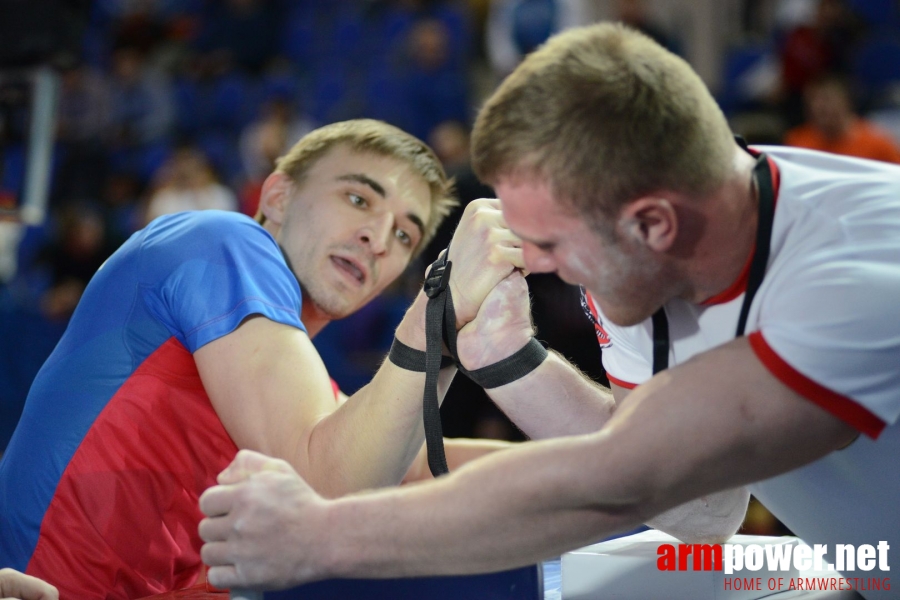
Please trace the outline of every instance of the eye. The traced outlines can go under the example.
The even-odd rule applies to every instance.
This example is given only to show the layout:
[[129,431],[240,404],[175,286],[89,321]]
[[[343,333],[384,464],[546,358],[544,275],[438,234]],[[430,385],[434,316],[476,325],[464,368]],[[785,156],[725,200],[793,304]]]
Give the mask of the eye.
[[360,208],[364,208],[368,206],[367,200],[361,196],[353,193],[349,194],[349,199],[352,205]]
[[395,236],[403,245],[408,246],[412,246],[412,239],[410,235],[406,232],[399,229],[395,231]]

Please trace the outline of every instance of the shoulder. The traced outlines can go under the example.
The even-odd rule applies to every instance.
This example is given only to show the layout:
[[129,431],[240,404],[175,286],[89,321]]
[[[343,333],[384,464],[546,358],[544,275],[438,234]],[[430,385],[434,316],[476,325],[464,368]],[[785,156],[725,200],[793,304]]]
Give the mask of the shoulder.
[[776,211],[780,211],[782,207],[803,205],[805,208],[819,212],[847,216],[859,215],[860,209],[867,210],[879,205],[893,205],[895,211],[900,190],[900,167],[889,163],[804,149],[772,146],[759,148],[773,159],[779,170],[780,180]]
[[191,231],[213,232],[220,231],[226,232],[239,230],[244,231],[258,230],[265,235],[269,235],[267,231],[251,218],[241,213],[231,211],[211,210],[203,211],[188,211],[162,216],[152,221],[148,226],[149,230],[165,235],[174,235],[185,234]]
[[241,245],[249,240],[276,248],[277,244],[271,234],[253,220],[245,215],[235,212],[214,210],[189,211],[163,216],[155,219],[147,226],[143,244],[146,249],[158,246],[168,246],[186,251],[196,251],[203,248]]

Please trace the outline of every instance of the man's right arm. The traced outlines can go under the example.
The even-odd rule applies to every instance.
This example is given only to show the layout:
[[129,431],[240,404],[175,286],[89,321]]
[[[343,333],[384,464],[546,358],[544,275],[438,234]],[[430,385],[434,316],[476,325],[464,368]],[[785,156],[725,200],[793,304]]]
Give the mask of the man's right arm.
[[[336,409],[324,364],[306,334],[298,329],[254,316],[244,321],[236,330],[201,347],[193,354],[204,385],[220,419],[239,448],[253,449],[288,460],[322,495],[335,496],[357,490],[399,483],[425,439],[422,421],[422,395],[425,373],[407,371],[386,360],[370,383]],[[518,239],[506,228],[496,200],[481,200],[470,203],[461,220],[450,251],[454,261],[450,283],[455,292],[458,322],[466,323],[474,318],[479,306],[492,287],[522,264]],[[414,349],[425,351],[425,294],[420,292],[395,332],[398,340]],[[439,398],[443,396],[456,369],[444,369]]]
[[[371,382],[338,407],[325,367],[308,336],[298,329],[260,317],[251,317],[233,332],[197,350],[194,355],[204,385],[217,414],[238,448],[257,450],[286,460],[324,496],[337,496],[353,491],[398,483],[424,440],[421,396],[425,374],[402,369],[386,360]],[[421,293],[396,332],[399,340],[413,347],[419,346],[416,321],[425,317]],[[440,396],[448,388],[456,369],[445,369],[441,375]]]
[[777,475],[818,459],[845,444],[856,431],[784,385],[761,364],[743,337],[664,372],[635,390],[606,427],[594,434],[541,441],[490,455],[432,483],[324,501],[285,470],[269,476],[266,462],[251,469],[257,474],[225,472],[222,486],[206,491],[200,507],[210,517],[200,524],[204,561],[211,565],[210,580],[215,585],[287,585],[328,577],[385,577],[486,572],[527,564],[628,529],[690,499]]

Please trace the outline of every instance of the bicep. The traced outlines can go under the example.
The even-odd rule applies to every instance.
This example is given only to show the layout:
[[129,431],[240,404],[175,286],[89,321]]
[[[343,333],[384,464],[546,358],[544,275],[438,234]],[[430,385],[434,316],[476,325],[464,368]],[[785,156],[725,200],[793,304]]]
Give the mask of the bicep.
[[628,401],[620,406],[605,431],[608,464],[600,467],[612,480],[626,478],[634,495],[642,499],[652,514],[704,494],[735,487],[779,474],[806,464],[838,448],[856,433],[852,428],[782,384],[759,361],[745,338],[740,338],[657,375],[629,393]]
[[204,387],[216,412],[237,447],[255,450],[287,460],[302,473],[306,471],[306,449],[310,433],[317,422],[336,408],[333,391],[325,367],[306,333],[296,328],[259,317],[251,317],[230,333],[196,350],[194,357]]

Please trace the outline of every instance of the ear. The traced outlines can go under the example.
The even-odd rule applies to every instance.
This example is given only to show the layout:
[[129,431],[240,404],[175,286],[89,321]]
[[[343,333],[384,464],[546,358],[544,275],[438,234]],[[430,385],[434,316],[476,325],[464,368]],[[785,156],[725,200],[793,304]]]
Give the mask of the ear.
[[292,185],[292,181],[286,173],[274,172],[265,179],[260,196],[259,211],[266,217],[266,222],[278,226],[282,225],[286,211],[290,201]]
[[646,196],[633,201],[624,206],[620,213],[618,225],[621,232],[634,242],[646,247],[654,252],[666,252],[674,245],[678,232],[678,223],[677,212],[672,202],[668,198],[657,196]]

